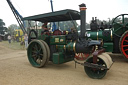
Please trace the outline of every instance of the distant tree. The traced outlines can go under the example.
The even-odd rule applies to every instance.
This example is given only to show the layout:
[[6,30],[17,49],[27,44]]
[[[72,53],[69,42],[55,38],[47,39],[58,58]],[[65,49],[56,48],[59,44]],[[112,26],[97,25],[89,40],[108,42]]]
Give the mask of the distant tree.
[[14,30],[19,29],[20,29],[19,26],[15,25],[17,24],[13,24],[9,26],[8,29],[8,33],[12,35],[13,35]]
[[1,35],[5,35],[5,32],[7,32],[7,27],[0,27],[0,33]]
[[[90,29],[90,24],[88,23],[86,23],[86,28],[87,30]],[[80,25],[78,25],[77,28],[78,31],[80,31]]]
[[5,25],[5,24],[1,18],[0,20],[0,27],[4,27]]
[[5,24],[1,18],[0,20],[0,35],[5,35],[5,32],[7,32],[7,28],[3,26],[5,26]]

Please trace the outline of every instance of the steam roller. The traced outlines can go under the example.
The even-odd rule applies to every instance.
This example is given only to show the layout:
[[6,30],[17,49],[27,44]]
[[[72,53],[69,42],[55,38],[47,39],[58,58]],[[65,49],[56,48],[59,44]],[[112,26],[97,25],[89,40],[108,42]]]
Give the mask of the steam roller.
[[[59,14],[60,12],[55,12],[57,17],[60,16],[62,21],[66,19],[65,18],[61,16],[69,16],[67,20],[70,18],[75,20],[76,19],[80,19],[81,21],[81,32],[79,36],[77,32],[75,32],[66,34],[62,34],[65,33],[59,30],[52,31],[54,32],[52,33],[48,32],[45,34],[41,35],[37,37],[37,34],[35,30],[31,30],[29,34],[29,39],[30,41],[27,52],[29,62],[35,67],[43,67],[47,65],[48,61],[50,61],[54,63],[55,64],[61,64],[74,60],[75,62],[75,63],[83,65],[86,73],[89,77],[96,79],[100,79],[104,77],[111,66],[113,62],[112,61],[111,57],[107,54],[106,55],[105,50],[103,47],[103,41],[99,40],[96,40],[86,39],[85,32],[86,34],[86,24],[85,26],[86,18],[86,8],[85,4],[81,4],[80,7],[80,13],[75,11],[69,10],[63,10],[61,13],[66,12],[68,13],[61,15]],[[58,20],[57,18],[52,20],[50,20],[51,18],[52,17],[45,14],[44,15],[46,16],[42,17],[42,15],[38,15],[39,20],[40,20],[44,18],[46,19],[42,22],[46,22],[45,20],[54,22],[54,21]],[[25,19],[28,19],[37,20],[34,15],[30,17],[26,17]],[[31,34],[32,34],[35,33],[36,37],[32,37]],[[79,62],[79,60],[83,61],[84,63]],[[70,15],[67,14],[72,14],[72,16]],[[52,13],[51,14],[52,16]]]
[[[112,61],[111,57],[107,54],[106,55],[105,50],[103,47],[103,41],[99,40],[97,40],[87,39],[86,32],[86,9],[87,9],[85,4],[81,4],[79,5],[80,9],[80,12],[79,12],[75,10],[71,10],[69,9],[52,12],[26,17],[22,18],[18,13],[14,6],[12,4],[10,0],[6,0],[8,3],[17,20],[22,29],[24,29],[24,23],[20,20],[27,20],[28,22],[31,21],[40,22],[44,24],[54,22],[69,21],[69,20],[73,22],[73,25],[75,25],[73,21],[76,20],[80,20],[80,34],[79,36],[78,31],[75,31],[67,33],[66,32],[65,30],[62,31],[60,26],[58,26],[58,29],[51,29],[53,30],[52,32],[47,30],[48,31],[44,30],[40,32],[40,29],[30,27],[29,29],[28,27],[28,38],[29,44],[27,50],[27,52],[28,60],[33,67],[37,67],[38,68],[43,67],[47,65],[49,61],[53,63],[54,64],[63,64],[67,62],[72,61],[74,60],[75,64],[80,64],[83,66],[86,73],[89,77],[96,79],[100,79],[104,77],[111,66],[113,62]],[[79,60],[83,61],[83,63],[79,62]],[[25,30],[24,33],[27,33]],[[73,26],[76,27],[78,26]]]

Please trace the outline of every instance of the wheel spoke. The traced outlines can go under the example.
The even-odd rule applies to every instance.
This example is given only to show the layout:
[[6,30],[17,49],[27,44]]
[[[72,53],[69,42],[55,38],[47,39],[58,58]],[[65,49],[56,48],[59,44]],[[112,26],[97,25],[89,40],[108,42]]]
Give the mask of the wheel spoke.
[[32,59],[33,57],[34,61],[36,61],[38,57],[36,54],[32,54]]
[[39,64],[41,64],[42,58],[43,56],[42,49],[39,44],[36,43],[34,46],[35,51],[32,52],[38,55],[36,56],[38,57],[34,57],[36,58],[35,61]]
[[32,57],[35,57],[36,55],[37,54],[33,54]]
[[126,51],[128,51],[128,49],[123,50]]
[[37,47],[35,43],[32,48],[32,49],[37,51]]
[[35,46],[36,51],[38,51],[38,47],[36,43]]
[[38,58],[39,57],[33,57],[36,62]]
[[123,40],[127,42],[128,42],[128,40]]
[[128,45],[123,45],[123,47],[128,47]]
[[36,54],[38,52],[36,51],[32,51],[32,53]]
[[32,49],[35,50],[36,50],[35,46],[33,46]]
[[120,27],[118,28],[114,31],[115,33],[123,27]]
[[38,45],[37,46],[37,50],[40,54],[42,52],[42,48]]
[[41,52],[41,50],[43,49],[39,48],[39,52]]
[[42,56],[43,56],[43,52],[42,54],[39,55]]
[[112,33],[115,35],[119,37],[122,37],[120,36],[115,33]]

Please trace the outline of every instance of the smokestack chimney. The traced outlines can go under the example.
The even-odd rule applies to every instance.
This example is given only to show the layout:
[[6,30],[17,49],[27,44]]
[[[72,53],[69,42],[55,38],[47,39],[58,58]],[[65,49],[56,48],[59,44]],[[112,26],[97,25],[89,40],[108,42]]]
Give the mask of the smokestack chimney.
[[81,37],[84,38],[85,37],[86,27],[86,9],[87,9],[85,4],[81,4],[80,6],[79,4],[80,9],[80,13],[81,25],[80,27],[81,31]]

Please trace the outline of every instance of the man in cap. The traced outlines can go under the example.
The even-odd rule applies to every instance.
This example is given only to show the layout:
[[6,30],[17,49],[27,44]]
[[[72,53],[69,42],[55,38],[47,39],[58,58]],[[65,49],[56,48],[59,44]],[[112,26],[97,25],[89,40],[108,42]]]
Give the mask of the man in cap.
[[49,32],[49,28],[48,30],[47,25],[48,22],[45,22],[42,26],[43,32],[42,30],[41,34],[46,34],[46,32]]

